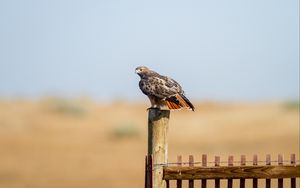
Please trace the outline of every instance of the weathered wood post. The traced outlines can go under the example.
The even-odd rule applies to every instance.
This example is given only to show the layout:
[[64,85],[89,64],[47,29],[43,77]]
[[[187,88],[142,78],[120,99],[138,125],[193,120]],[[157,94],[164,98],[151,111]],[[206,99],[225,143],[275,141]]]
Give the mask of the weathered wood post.
[[153,174],[153,188],[166,188],[166,183],[163,179],[163,166],[157,164],[163,164],[167,163],[168,151],[168,145],[167,141],[168,127],[170,112],[169,110],[163,110],[152,108],[149,109],[148,120],[148,154],[152,154],[153,156],[154,171]]

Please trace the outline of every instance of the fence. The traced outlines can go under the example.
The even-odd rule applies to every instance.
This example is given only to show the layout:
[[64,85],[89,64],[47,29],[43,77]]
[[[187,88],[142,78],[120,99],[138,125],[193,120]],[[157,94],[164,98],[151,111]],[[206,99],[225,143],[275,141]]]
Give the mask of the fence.
[[214,162],[207,162],[207,155],[202,155],[202,159],[201,162],[194,161],[194,156],[190,154],[188,162],[182,162],[182,156],[178,156],[177,162],[173,163],[167,163],[168,145],[167,140],[168,126],[170,111],[166,110],[153,109],[149,109],[148,128],[148,154],[145,161],[145,188],[170,188],[170,181],[176,181],[177,188],[182,188],[182,180],[188,180],[188,188],[194,188],[195,180],[201,180],[201,188],[207,188],[207,180],[213,180],[215,183],[215,188],[220,188],[220,180],[227,179],[227,188],[233,188],[233,179],[238,179],[239,181],[240,188],[245,188],[246,184],[246,179],[252,179],[252,188],[258,188],[258,179],[265,179],[265,188],[271,188],[271,179],[278,179],[278,188],[283,188],[284,183],[283,179],[286,178],[290,179],[290,188],[296,188],[296,178],[300,178],[300,168],[299,161],[296,161],[296,157],[293,153],[289,160],[283,160],[283,155],[278,155],[277,160],[272,161],[270,155],[266,156],[265,160],[259,161],[257,155],[254,155],[250,161],[247,161],[245,155],[241,156],[240,160],[234,161],[234,156],[229,156],[227,161],[221,161],[219,156],[216,156]]
[[[242,155],[239,161],[234,161],[233,156],[229,156],[227,161],[220,161],[220,157],[216,156],[214,162],[207,162],[207,155],[202,155],[202,160],[198,162],[194,162],[194,156],[190,154],[188,162],[182,162],[182,156],[178,156],[177,162],[173,163],[159,164],[153,164],[153,160],[151,154],[146,157],[146,181],[145,188],[151,188],[153,185],[153,181],[152,174],[155,168],[163,166],[163,179],[166,180],[166,187],[169,188],[171,179],[176,181],[177,188],[182,188],[182,180],[188,180],[188,188],[194,188],[195,183],[194,180],[201,180],[201,188],[207,188],[207,180],[214,180],[215,184],[214,188],[220,188],[220,179],[226,179],[228,188],[233,188],[233,179],[239,179],[239,188],[245,188],[246,184],[246,179],[252,179],[252,188],[258,188],[258,179],[265,179],[266,188],[271,188],[271,179],[278,179],[278,188],[283,188],[283,178],[290,178],[290,188],[296,188],[296,177],[300,177],[300,166],[296,160],[295,154],[291,154],[290,160],[283,160],[282,155],[278,155],[277,160],[272,161],[270,155],[266,155],[266,160],[262,161],[258,160],[258,156],[254,155],[251,161],[247,161],[245,155]],[[223,165],[227,163],[227,167]]]

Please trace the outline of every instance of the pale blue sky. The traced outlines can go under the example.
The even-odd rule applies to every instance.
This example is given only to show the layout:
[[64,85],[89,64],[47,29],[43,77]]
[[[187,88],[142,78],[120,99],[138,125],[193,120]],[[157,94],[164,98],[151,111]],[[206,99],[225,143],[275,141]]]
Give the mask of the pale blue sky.
[[135,66],[146,65],[162,74],[171,76],[181,84],[190,98],[201,100],[284,100],[299,97],[299,0],[268,0],[186,1],[108,1],[42,0],[0,0],[0,97],[22,96],[29,97],[48,95],[70,96],[74,97],[84,95],[99,99],[112,99],[116,97],[134,99],[144,99],[137,86],[139,78],[134,73]]

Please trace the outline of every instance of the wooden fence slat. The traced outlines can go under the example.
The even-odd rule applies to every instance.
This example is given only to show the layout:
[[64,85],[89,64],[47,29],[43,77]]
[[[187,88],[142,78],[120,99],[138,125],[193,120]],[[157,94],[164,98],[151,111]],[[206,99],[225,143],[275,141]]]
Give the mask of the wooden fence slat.
[[[243,155],[241,157],[241,166],[245,166],[246,164],[246,157],[247,156]],[[240,180],[240,188],[245,188],[245,180],[246,179],[242,178]]]
[[[218,167],[220,166],[220,157],[219,156],[215,156],[215,166]],[[215,188],[220,188],[220,179],[215,179]]]
[[[296,158],[295,154],[291,154],[291,163],[292,165],[296,165]],[[296,188],[296,178],[291,178],[291,188]]]
[[[269,153],[266,157],[266,165],[271,165],[271,157]],[[271,186],[271,179],[266,179],[266,188],[270,188]]]
[[[189,155],[189,167],[193,167],[194,165],[194,159],[193,155]],[[189,180],[189,188],[194,188],[194,180]]]
[[152,155],[147,155],[145,161],[146,165],[145,163],[145,188],[153,188],[153,159]]
[[[202,167],[207,167],[207,156],[208,155],[204,154],[202,156]],[[207,186],[207,180],[206,179],[202,179],[201,182],[201,188],[206,188]]]
[[149,170],[150,172],[150,176],[151,178],[150,177],[151,188],[155,187],[154,186],[154,159],[153,155],[150,155],[150,166]]
[[[278,165],[283,165],[283,157],[280,153],[278,156]],[[278,188],[283,188],[283,180],[284,179],[280,178],[278,180]]]
[[170,188],[170,184],[169,180],[166,180],[166,188]]
[[[182,156],[180,155],[178,156],[177,157],[177,164],[178,162],[177,166],[181,167],[182,165]],[[176,185],[177,183],[177,188],[182,188],[182,180],[177,180]]]
[[148,156],[146,156],[145,159],[145,182],[143,183],[145,183],[144,187],[147,188],[149,187],[147,187],[148,181],[148,171],[147,173],[148,169],[147,170],[148,166]]
[[[233,160],[234,160],[233,156],[229,156],[228,159],[228,166],[233,166]],[[234,179],[228,179],[227,185],[228,183],[227,187],[229,188],[232,188],[233,180]]]
[[[207,156],[208,155],[204,154],[202,156],[202,167],[207,167]],[[205,179],[201,179],[201,188],[206,188],[207,180]]]
[[149,172],[150,182],[150,188],[153,188],[154,186],[154,181],[153,180],[154,176],[153,172],[154,174],[153,169],[154,169],[153,166],[154,162],[153,155],[150,155],[149,162],[149,170],[150,174]]
[[[257,166],[258,164],[258,158],[256,154],[253,156],[253,166]],[[258,179],[257,178],[253,178],[253,188],[257,188],[258,186]]]

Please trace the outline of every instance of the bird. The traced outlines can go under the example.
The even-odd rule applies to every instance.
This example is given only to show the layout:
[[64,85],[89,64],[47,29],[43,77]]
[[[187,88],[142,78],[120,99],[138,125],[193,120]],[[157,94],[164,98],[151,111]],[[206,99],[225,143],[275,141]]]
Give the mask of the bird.
[[173,79],[169,77],[161,75],[145,66],[140,66],[135,69],[135,73],[140,76],[139,87],[144,94],[147,95],[150,101],[151,105],[149,109],[153,108],[162,109],[176,110],[185,108],[193,111],[196,109],[193,105],[185,95],[183,90],[179,83]]

